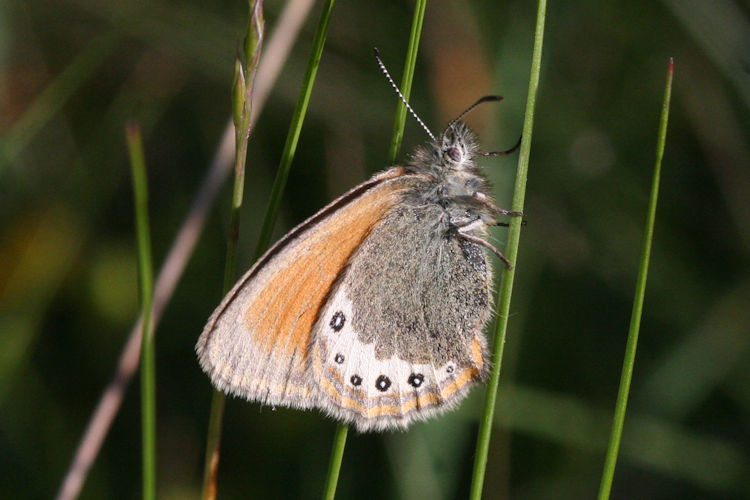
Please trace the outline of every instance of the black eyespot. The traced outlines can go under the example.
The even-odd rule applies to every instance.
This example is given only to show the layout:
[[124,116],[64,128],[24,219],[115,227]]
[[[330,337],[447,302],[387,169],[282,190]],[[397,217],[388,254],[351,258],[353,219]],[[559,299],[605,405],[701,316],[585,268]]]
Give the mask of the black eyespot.
[[342,354],[338,353],[335,357],[334,360],[337,364],[341,364],[344,362],[345,358]]
[[414,387],[417,388],[421,386],[424,380],[424,376],[421,374],[417,374],[413,373],[409,376],[408,381],[408,383]]
[[353,386],[360,386],[362,382],[362,378],[359,376],[355,374],[351,376],[350,381]]
[[330,323],[330,327],[336,332],[340,331],[343,327],[345,323],[346,319],[345,314],[341,311],[337,311],[332,317]]
[[451,147],[446,150],[446,153],[451,160],[457,163],[460,159],[460,154],[457,148],[453,147]]
[[379,391],[384,392],[391,386],[391,381],[388,377],[384,375],[380,375],[377,379],[375,383],[376,387]]
[[453,373],[454,369],[454,367],[451,363],[446,369],[446,373],[451,374],[449,373]]

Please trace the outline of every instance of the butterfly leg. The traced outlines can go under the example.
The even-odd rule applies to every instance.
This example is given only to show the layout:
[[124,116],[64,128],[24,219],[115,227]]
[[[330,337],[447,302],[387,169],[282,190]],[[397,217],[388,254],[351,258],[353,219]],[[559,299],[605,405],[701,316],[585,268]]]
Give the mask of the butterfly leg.
[[456,229],[459,235],[468,240],[485,247],[490,250],[503,261],[508,269],[512,269],[513,267],[508,259],[493,245],[480,237],[467,233],[482,226],[485,223],[480,219],[476,219],[462,226],[456,226]]
[[485,194],[480,192],[476,192],[471,196],[483,204],[499,214],[503,215],[512,216],[524,216],[523,212],[517,211],[513,211],[502,209],[495,205],[490,198]]

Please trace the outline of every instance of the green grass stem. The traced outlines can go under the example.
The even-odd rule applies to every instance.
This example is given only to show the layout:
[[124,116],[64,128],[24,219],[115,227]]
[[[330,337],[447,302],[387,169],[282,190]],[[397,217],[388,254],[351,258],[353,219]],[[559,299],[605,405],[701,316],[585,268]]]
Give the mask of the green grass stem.
[[326,0],[323,5],[314,40],[311,54],[302,86],[290,125],[276,177],[273,184],[270,198],[253,260],[260,258],[269,246],[274,224],[278,215],[278,210],[294,156],[320,62],[327,35],[329,23],[335,0]]
[[[240,212],[243,200],[247,151],[251,128],[251,119],[253,100],[253,89],[262,50],[265,25],[262,0],[250,0],[247,30],[241,53],[236,58],[232,92],[233,121],[235,128],[235,158],[233,192],[224,269],[223,286],[224,294],[230,290],[236,278],[236,261],[239,233]],[[215,499],[217,495],[217,480],[220,452],[221,436],[225,404],[225,395],[214,388],[212,395],[206,443],[203,482],[202,498],[206,500]]]
[[143,499],[154,500],[156,496],[156,407],[155,384],[155,360],[152,317],[153,278],[148,205],[148,184],[140,129],[137,124],[131,122],[125,127],[133,181],[137,242],[141,315],[143,319],[141,325],[141,402],[142,432],[142,463]]
[[[497,322],[492,355],[493,365],[486,393],[485,402],[478,434],[471,485],[470,498],[476,500],[481,498],[485,475],[502,359],[507,329],[514,276],[520,238],[521,218],[517,217],[511,219],[505,251],[505,255],[514,267],[503,272],[497,306]],[[516,211],[523,211],[534,120],[534,113],[539,83],[546,11],[546,0],[539,0],[537,15],[526,109],[523,128],[523,139],[521,145],[511,210]]]
[[635,290],[629,330],[616,404],[598,497],[599,500],[607,500],[610,495],[616,463],[619,452],[620,444],[636,353],[651,251],[660,179],[661,167],[665,144],[670,104],[674,65],[673,60],[669,60],[666,83],[657,140],[657,148],[643,244]]
[[[239,212],[242,202],[247,144],[251,122],[251,98],[253,80],[259,59],[263,30],[261,1],[251,1],[248,29],[241,57],[243,61],[236,64],[233,88],[233,118],[236,127],[237,149],[235,168],[235,179],[224,280],[225,292],[233,285],[236,271],[236,250],[238,234]],[[276,219],[281,198],[286,183],[322,54],[334,0],[328,0],[323,8],[313,43],[313,48],[298,102],[294,113],[261,231],[254,257],[255,261],[264,253],[270,242],[271,232]],[[216,498],[216,481],[219,459],[219,449],[225,402],[223,394],[214,389],[210,414],[205,466],[203,496],[205,500]]]
[[335,496],[339,474],[346,442],[348,431],[348,425],[339,422],[334,436],[324,491],[323,499],[328,500],[333,500]]
[[[416,63],[427,1],[425,0],[418,0],[416,3],[404,68],[402,80],[400,89],[405,99],[409,101]],[[403,139],[407,109],[404,103],[399,98],[397,101],[397,108],[394,120],[393,134],[388,156],[389,164],[394,164],[398,157]]]

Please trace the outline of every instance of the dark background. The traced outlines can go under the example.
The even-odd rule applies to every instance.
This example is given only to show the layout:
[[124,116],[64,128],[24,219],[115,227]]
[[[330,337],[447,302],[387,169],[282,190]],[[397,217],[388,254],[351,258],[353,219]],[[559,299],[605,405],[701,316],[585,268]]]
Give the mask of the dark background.
[[[485,493],[486,498],[594,498],[598,487],[625,344],[646,211],[668,57],[676,57],[675,82],[651,265],[638,353],[613,498],[740,498],[748,495],[750,425],[750,199],[750,8],[746,1],[550,1],[527,192],[527,225],[523,231]],[[247,18],[243,2],[55,0],[9,0],[0,5],[0,331],[0,482],[5,498],[49,498],[55,494],[102,389],[109,380],[138,310],[131,185],[122,125],[134,117],[143,126],[149,173],[153,255],[159,266],[197,190],[227,122],[233,59]],[[277,237],[339,194],[385,166],[396,100],[370,54],[375,45],[399,82],[412,18],[412,2],[338,2],[276,229]],[[504,103],[484,106],[468,117],[486,149],[506,149],[519,138],[526,98],[535,15],[534,2],[448,1],[428,4],[411,103],[435,132],[475,99],[490,92],[505,95]],[[159,498],[194,498],[199,495],[211,387],[196,362],[192,347],[220,295],[231,189],[225,187],[157,332]],[[457,411],[401,434],[350,436],[341,473],[339,498],[461,498],[467,495],[483,389],[476,389]],[[227,405],[219,483],[220,498],[318,498],[321,492],[335,423],[314,412],[290,411],[230,400]],[[284,66],[251,138],[241,233],[240,268],[248,267],[306,64],[320,7],[316,4]],[[138,498],[140,494],[140,402],[135,379],[83,490],[82,498]],[[500,206],[509,207],[516,156],[484,161]],[[409,118],[401,159],[426,136]],[[56,84],[68,94],[59,109],[44,106],[44,92]],[[267,32],[274,31],[282,5],[267,1]],[[501,248],[506,235],[501,229],[494,237]]]

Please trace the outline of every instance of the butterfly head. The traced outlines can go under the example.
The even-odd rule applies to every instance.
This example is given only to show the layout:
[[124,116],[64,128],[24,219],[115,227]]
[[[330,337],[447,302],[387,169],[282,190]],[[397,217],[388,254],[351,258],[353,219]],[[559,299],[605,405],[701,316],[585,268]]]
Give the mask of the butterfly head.
[[476,157],[479,152],[476,135],[462,121],[452,121],[440,135],[426,145],[416,149],[411,164],[416,170],[429,171],[442,177],[454,173],[477,173]]
[[434,145],[435,153],[440,156],[440,163],[446,169],[459,171],[473,171],[476,169],[475,160],[479,148],[474,133],[462,122],[456,121],[450,123],[440,136]]

